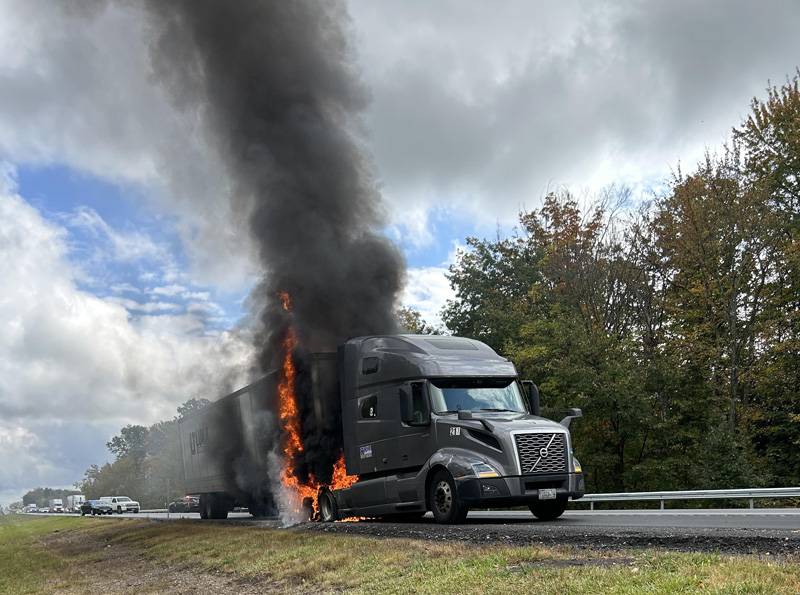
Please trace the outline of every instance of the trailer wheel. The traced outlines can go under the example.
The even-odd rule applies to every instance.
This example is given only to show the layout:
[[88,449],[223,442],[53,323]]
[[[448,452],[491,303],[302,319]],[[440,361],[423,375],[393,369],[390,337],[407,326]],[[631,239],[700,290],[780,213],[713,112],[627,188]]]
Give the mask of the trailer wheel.
[[567,499],[558,499],[556,500],[552,500],[538,501],[531,503],[529,507],[534,516],[541,521],[549,521],[554,520],[562,515],[566,508],[567,504]]
[[468,512],[468,508],[460,499],[453,479],[450,473],[443,469],[436,472],[429,486],[428,500],[436,522],[442,524],[455,524],[464,522]]
[[220,520],[227,519],[229,510],[228,509],[228,498],[223,494],[213,494],[210,498],[211,513],[210,518]]
[[320,518],[324,522],[333,522],[339,519],[338,508],[335,499],[330,491],[324,490],[319,493],[318,498],[318,503]]
[[201,519],[206,520],[210,518],[210,495],[206,494],[201,494],[200,498],[199,509]]

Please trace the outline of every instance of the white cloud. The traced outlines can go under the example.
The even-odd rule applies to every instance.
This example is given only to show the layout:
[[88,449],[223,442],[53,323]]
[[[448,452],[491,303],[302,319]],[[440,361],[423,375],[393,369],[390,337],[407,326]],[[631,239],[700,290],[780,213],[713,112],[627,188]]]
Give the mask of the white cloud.
[[131,231],[121,232],[113,228],[93,209],[86,207],[80,207],[64,218],[69,226],[82,229],[90,233],[97,241],[94,246],[102,245],[107,246],[107,253],[100,253],[100,257],[109,257],[119,261],[127,262],[148,259],[159,261],[166,265],[170,265],[171,257],[169,251],[166,247],[156,243],[146,234],[139,231]]
[[173,312],[181,310],[182,306],[179,304],[168,302],[139,302],[130,299],[112,296],[112,297],[105,298],[104,302],[117,304],[123,307],[128,311],[132,313],[146,313]]
[[[176,405],[193,396],[213,397],[244,381],[251,354],[250,344],[229,331],[208,336],[200,319],[190,314],[147,316],[150,311],[173,311],[173,303],[140,303],[115,296],[103,299],[78,289],[73,268],[67,259],[67,230],[49,222],[9,186],[7,177],[0,189],[0,335],[0,461],[0,490],[32,487],[31,482],[63,482],[66,473],[78,480],[84,467],[104,456],[104,452],[84,452],[81,460],[69,460],[71,467],[65,472],[61,460],[80,428],[94,431],[95,444],[103,444],[98,436],[127,423],[148,423],[174,415]],[[142,317],[131,317],[127,308],[141,310]]]
[[189,300],[195,300],[203,302],[209,301],[210,297],[210,292],[206,291],[186,291],[181,294],[182,298]]
[[129,283],[118,283],[110,286],[109,290],[115,293],[141,293],[140,289]]
[[442,326],[441,311],[448,299],[452,299],[454,294],[445,275],[448,271],[447,267],[438,266],[410,268],[407,273],[407,283],[402,298],[402,303],[420,312],[425,321],[435,326]]
[[187,290],[184,286],[176,284],[175,284],[153,288],[147,292],[157,295],[161,295],[170,297],[178,295],[183,293]]

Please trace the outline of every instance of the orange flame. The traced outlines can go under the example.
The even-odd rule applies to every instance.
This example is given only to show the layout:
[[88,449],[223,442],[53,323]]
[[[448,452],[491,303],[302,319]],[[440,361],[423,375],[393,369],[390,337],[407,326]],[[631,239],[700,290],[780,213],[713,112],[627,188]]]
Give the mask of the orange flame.
[[281,301],[283,310],[289,312],[291,311],[291,299],[290,295],[286,292],[280,292],[279,297]]
[[[284,431],[285,441],[283,446],[284,462],[281,477],[282,484],[296,494],[298,506],[307,498],[311,498],[316,511],[316,498],[321,485],[312,474],[304,483],[295,476],[293,462],[298,455],[304,451],[302,440],[300,419],[295,390],[296,371],[292,354],[297,345],[297,336],[290,326],[283,341],[283,353],[282,372],[278,386],[279,408],[279,418]],[[358,480],[358,476],[347,476],[343,452],[333,467],[330,489],[339,489],[350,487]],[[291,299],[288,293],[282,291],[279,295],[284,310],[291,313]]]

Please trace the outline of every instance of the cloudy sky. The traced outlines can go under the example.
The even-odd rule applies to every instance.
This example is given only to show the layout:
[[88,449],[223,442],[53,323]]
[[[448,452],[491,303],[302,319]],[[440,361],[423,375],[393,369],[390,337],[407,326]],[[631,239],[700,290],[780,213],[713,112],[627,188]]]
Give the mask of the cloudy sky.
[[[66,486],[79,479],[87,465],[108,459],[104,444],[124,423],[149,423],[172,415],[178,403],[244,380],[250,356],[242,303],[259,274],[244,230],[228,208],[229,182],[192,114],[180,111],[153,82],[146,43],[149,33],[135,2],[0,0],[0,503],[7,503],[37,485]],[[536,207],[546,190],[564,186],[587,193],[613,183],[630,186],[638,200],[660,187],[679,162],[688,168],[708,149],[718,147],[770,81],[781,83],[800,63],[800,7],[793,1],[554,2],[439,0],[351,0],[352,36],[360,70],[372,97],[361,131],[371,152],[386,204],[386,234],[399,244],[410,266],[404,300],[434,322],[450,291],[443,272],[467,235],[489,236],[512,227],[518,209]]]

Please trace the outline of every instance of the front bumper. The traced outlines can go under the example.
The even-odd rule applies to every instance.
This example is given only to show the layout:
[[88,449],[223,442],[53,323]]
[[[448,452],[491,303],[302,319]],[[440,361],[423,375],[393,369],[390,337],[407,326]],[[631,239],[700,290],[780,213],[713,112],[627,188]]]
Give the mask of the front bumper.
[[456,480],[456,484],[459,497],[468,506],[477,507],[526,505],[539,500],[539,489],[556,489],[556,496],[560,499],[579,499],[585,494],[584,474],[580,473],[564,473],[557,474],[512,476],[489,478],[466,477]]

